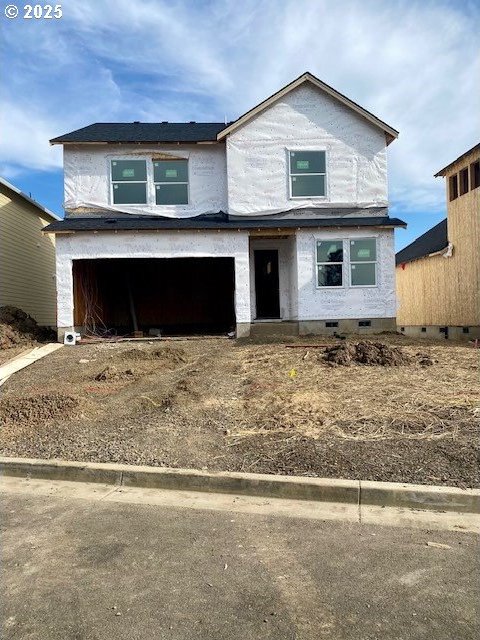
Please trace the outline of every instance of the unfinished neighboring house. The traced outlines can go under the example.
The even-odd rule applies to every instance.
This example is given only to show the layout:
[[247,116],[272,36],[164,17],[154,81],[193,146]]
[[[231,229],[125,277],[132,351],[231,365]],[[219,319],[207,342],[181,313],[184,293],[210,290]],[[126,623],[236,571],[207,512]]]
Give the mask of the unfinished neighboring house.
[[42,230],[49,224],[61,219],[29,197],[4,179],[0,177],[0,306],[13,306],[21,309],[33,317],[40,326],[56,327],[55,251],[54,237],[42,234]]
[[272,333],[293,334],[384,331],[396,328],[394,228],[405,224],[388,216],[387,173],[387,146],[399,135],[395,129],[307,72],[232,123],[96,123],[50,141],[64,146],[65,220],[51,224],[47,231],[57,234],[58,322],[61,334],[67,329],[113,330],[119,333],[160,329],[162,333],[219,332],[235,329],[238,336]]
[[397,273],[397,293],[399,302],[398,321],[401,331],[406,334],[430,337],[463,338],[480,338],[480,143],[437,173],[435,177],[443,176],[446,182],[447,218],[425,233],[396,255]]

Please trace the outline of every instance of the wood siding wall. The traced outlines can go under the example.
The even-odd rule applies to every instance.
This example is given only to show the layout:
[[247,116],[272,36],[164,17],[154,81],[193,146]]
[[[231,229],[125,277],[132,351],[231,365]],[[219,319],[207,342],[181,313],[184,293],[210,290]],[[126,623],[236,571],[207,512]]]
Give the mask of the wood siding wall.
[[453,245],[453,257],[445,258],[440,255],[423,258],[407,263],[403,270],[401,265],[396,268],[398,309],[397,320],[399,325],[480,326],[480,188],[470,189],[466,194],[458,196],[455,200],[449,202],[449,177],[480,158],[477,151],[454,165],[445,177],[447,202],[448,238]]
[[0,185],[0,306],[11,305],[20,308],[33,317],[40,325],[56,327],[55,251],[54,237],[43,235],[41,231],[51,220],[34,206],[2,185]]

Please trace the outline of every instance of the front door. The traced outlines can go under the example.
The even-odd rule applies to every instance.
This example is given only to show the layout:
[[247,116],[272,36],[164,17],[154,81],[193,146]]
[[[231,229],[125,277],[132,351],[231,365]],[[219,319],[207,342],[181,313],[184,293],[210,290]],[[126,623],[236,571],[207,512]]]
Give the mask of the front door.
[[278,250],[254,250],[255,282],[256,306],[256,315],[258,319],[278,319],[280,315],[279,290],[279,279]]

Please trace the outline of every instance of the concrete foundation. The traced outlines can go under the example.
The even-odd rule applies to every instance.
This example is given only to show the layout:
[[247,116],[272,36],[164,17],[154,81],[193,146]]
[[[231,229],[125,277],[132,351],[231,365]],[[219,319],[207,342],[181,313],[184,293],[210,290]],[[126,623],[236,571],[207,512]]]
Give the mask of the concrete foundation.
[[251,334],[251,327],[250,323],[237,323],[236,328],[236,337],[238,338],[242,338],[249,337]]
[[[258,322],[250,323],[246,322],[236,323],[236,338],[242,338],[250,337],[289,336],[324,335],[345,334],[375,335],[384,332],[397,332],[396,318],[374,318],[370,319],[315,320],[304,321]],[[427,333],[421,333],[419,327],[405,327],[402,333],[418,337],[422,336],[431,338],[444,336],[437,328],[429,327]],[[449,338],[456,339],[462,338],[466,339],[480,337],[480,327],[472,328],[477,331],[466,334],[462,334],[462,328],[457,327],[460,331],[449,333]],[[82,333],[82,327],[59,327],[57,333],[58,341],[63,343],[65,332],[70,331],[76,331]]]
[[395,318],[373,318],[369,319],[311,320],[299,322],[299,335],[307,335],[311,334],[324,335],[333,335],[334,333],[347,334],[377,334],[383,332],[394,332],[397,330]]
[[282,336],[294,336],[299,335],[298,322],[284,321],[286,322],[260,322],[252,323],[250,334],[253,337]]
[[398,331],[405,335],[420,338],[427,338],[461,340],[465,341],[477,339],[480,339],[480,326],[451,326],[429,325],[419,326],[421,325],[405,326],[398,325]]

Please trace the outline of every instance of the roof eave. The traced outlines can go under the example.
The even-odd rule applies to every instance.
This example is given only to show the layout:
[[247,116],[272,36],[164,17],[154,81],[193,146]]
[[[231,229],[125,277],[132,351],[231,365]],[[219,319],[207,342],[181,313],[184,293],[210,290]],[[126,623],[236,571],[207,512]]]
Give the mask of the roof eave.
[[453,161],[443,168],[436,173],[433,177],[445,177],[447,172],[458,162],[477,150],[480,150],[480,143],[475,145],[471,148],[462,154]]
[[0,184],[2,184],[13,192],[15,193],[30,204],[34,206],[49,217],[54,221],[60,221],[63,219],[27,195],[19,189],[6,180],[0,176]]
[[48,142],[51,146],[58,145],[120,145],[128,144],[137,145],[156,145],[160,144],[164,145],[173,144],[171,145],[188,144],[217,144],[219,140],[201,140],[189,141],[185,140],[171,141],[154,140],[150,141],[129,140],[121,141],[81,141],[52,139]]
[[105,219],[88,219],[89,224],[87,229],[80,224],[85,220],[80,218],[63,220],[59,225],[52,224],[43,231],[47,233],[88,233],[111,232],[168,231],[189,231],[193,230],[202,231],[222,231],[252,230],[316,228],[323,228],[327,227],[336,228],[374,228],[393,229],[397,227],[405,227],[406,223],[400,219],[384,217],[379,219],[351,218],[342,218],[307,220],[298,220],[286,219],[271,221],[259,220],[237,221],[208,221],[204,220],[195,224],[195,220],[183,220],[184,225],[178,225],[179,220],[174,219],[167,221],[163,220],[161,226],[156,225],[150,220],[145,224],[136,225],[134,220],[120,219],[122,220],[109,221],[108,227],[104,225]]

